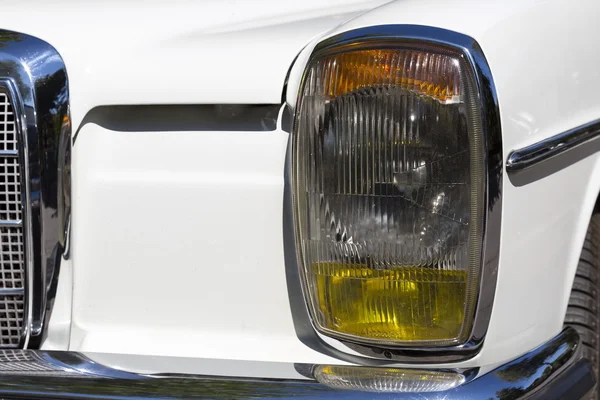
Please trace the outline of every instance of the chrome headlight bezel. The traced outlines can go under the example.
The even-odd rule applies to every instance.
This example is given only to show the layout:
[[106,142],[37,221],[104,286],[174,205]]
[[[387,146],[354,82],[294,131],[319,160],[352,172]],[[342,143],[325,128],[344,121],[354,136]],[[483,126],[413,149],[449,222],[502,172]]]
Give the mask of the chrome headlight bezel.
[[[320,334],[331,337],[358,352],[372,357],[405,361],[418,360],[422,362],[433,361],[432,356],[437,361],[453,361],[471,357],[478,352],[484,339],[489,324],[494,296],[498,265],[502,200],[501,193],[503,166],[499,108],[494,85],[489,66],[478,43],[468,36],[438,28],[407,25],[386,25],[359,29],[336,35],[319,43],[312,51],[303,74],[308,72],[308,67],[315,56],[329,49],[359,43],[363,44],[371,42],[392,41],[412,42],[418,45],[431,45],[445,48],[461,54],[468,64],[474,76],[480,111],[480,118],[482,126],[484,182],[483,237],[481,241],[480,269],[477,300],[473,312],[470,334],[464,343],[438,347],[418,346],[412,347],[375,344],[366,340],[359,340],[331,335],[319,330],[311,316],[312,328]],[[300,103],[303,84],[306,78],[304,74],[295,107]],[[303,284],[304,305],[308,307],[307,295]],[[294,233],[298,247],[299,231]],[[295,117],[292,135],[296,135]],[[301,250],[297,247],[297,258]],[[303,268],[300,261],[297,268]],[[297,229],[296,221],[293,226]]]

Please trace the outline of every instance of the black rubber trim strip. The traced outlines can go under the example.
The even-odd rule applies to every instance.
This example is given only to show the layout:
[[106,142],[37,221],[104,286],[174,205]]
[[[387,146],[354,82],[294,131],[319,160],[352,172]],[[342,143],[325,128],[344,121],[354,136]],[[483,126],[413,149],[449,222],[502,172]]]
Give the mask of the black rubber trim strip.
[[167,132],[188,131],[272,131],[276,129],[278,116],[281,104],[212,104],[208,105],[119,105],[95,107],[85,116],[80,126],[81,127],[88,123],[94,123],[108,130],[127,132],[152,132],[163,131]]

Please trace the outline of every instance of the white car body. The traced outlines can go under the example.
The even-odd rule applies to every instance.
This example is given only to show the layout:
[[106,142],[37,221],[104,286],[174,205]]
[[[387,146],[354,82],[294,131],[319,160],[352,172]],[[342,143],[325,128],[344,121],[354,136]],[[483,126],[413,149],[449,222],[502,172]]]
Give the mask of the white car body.
[[[307,346],[298,338],[291,312],[285,270],[284,237],[284,170],[290,134],[279,119],[275,130],[189,130],[173,117],[172,128],[146,129],[133,113],[127,130],[110,123],[110,113],[97,116],[94,112],[102,107],[160,105],[265,104],[295,106],[304,69],[315,45],[324,39],[351,30],[370,26],[408,24],[438,27],[467,35],[478,42],[491,68],[499,104],[504,162],[511,152],[600,118],[599,23],[600,3],[593,1],[468,1],[417,0],[383,1],[220,1],[82,2],[56,0],[2,3],[0,7],[0,28],[39,37],[52,45],[63,58],[69,78],[73,142],[70,258],[63,260],[48,333],[41,349],[92,353],[95,360],[109,359],[124,369],[142,372],[153,368],[111,354],[122,354],[318,364],[351,363],[348,359]],[[481,350],[473,358],[451,363],[422,363],[425,367],[479,368],[484,372],[533,350],[561,332],[572,283],[589,219],[600,192],[600,155],[596,153],[538,180],[520,186],[502,174],[502,216],[498,274],[490,323]],[[282,378],[298,376],[296,371],[282,369],[268,373]],[[361,356],[331,340],[329,344],[346,353]]]

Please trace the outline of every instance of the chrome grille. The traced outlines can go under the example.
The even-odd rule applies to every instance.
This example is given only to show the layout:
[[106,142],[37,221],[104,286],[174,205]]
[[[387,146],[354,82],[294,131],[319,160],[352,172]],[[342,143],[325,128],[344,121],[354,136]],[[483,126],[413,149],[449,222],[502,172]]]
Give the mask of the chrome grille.
[[9,288],[23,288],[24,272],[24,259],[23,232],[21,227],[0,227],[0,242],[1,246],[0,257],[0,289]]
[[6,93],[0,93],[0,151],[17,151],[17,139],[15,117],[12,105]]
[[19,163],[17,158],[0,157],[0,220],[5,221],[7,220],[18,221],[22,220],[22,207]]
[[20,344],[22,333],[24,314],[24,298],[21,294],[17,296],[5,295],[0,297],[0,346],[7,348],[18,347]]
[[23,323],[25,316],[24,282],[25,278],[25,249],[23,225],[23,209],[21,191],[21,169],[19,163],[19,138],[15,112],[9,95],[0,89],[0,348],[14,348],[20,346],[23,335]]

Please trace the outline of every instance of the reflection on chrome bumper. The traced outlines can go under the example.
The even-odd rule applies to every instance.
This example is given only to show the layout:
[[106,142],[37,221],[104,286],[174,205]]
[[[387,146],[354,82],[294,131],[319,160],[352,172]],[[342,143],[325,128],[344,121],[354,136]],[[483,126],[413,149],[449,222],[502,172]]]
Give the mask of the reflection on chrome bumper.
[[[589,362],[578,357],[579,336],[573,329],[567,328],[560,335],[533,351],[482,376],[477,376],[477,370],[457,371],[465,377],[463,384],[443,392],[425,393],[367,393],[356,390],[346,390],[321,384],[311,376],[316,367],[300,363],[295,366],[296,371],[305,375],[305,379],[291,379],[245,378],[173,373],[150,374],[124,371],[111,366],[101,364],[79,353],[24,350],[8,350],[0,352],[0,398],[61,398],[81,399],[85,398],[120,399],[155,398],[187,398],[238,399],[307,397],[322,398],[370,398],[469,399],[511,399],[524,397],[549,399],[554,398],[579,398],[592,389],[595,381]],[[161,357],[147,357],[148,364],[160,365]],[[141,359],[143,364],[144,356],[132,356]]]

